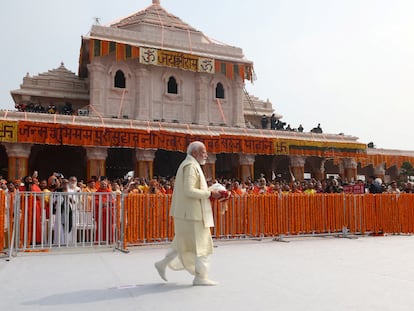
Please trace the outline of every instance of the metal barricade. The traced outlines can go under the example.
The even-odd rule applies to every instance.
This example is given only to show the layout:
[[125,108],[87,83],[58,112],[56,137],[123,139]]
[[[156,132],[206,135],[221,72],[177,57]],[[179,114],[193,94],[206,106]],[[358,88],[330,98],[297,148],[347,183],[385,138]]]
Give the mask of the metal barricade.
[[10,211],[6,215],[8,225],[9,247],[9,253],[19,251],[46,251],[53,247],[61,248],[78,247],[116,247],[119,240],[119,231],[118,204],[119,198],[110,192],[106,193],[34,192],[17,192],[13,194],[6,195],[6,210]]
[[[110,247],[123,251],[127,251],[128,246],[167,243],[173,240],[174,234],[173,218],[169,214],[171,202],[171,195],[153,194],[132,194],[96,193],[42,192],[0,193],[0,228],[3,232],[3,251],[8,250],[9,257],[19,251],[47,251],[53,248]],[[328,236],[343,236],[384,233],[409,234],[414,233],[414,194],[365,194],[357,195],[356,194],[290,194],[276,195],[272,194],[233,196],[227,203],[213,202],[213,209],[215,225],[211,232],[214,239],[254,239],[271,238],[279,240],[287,237]]]

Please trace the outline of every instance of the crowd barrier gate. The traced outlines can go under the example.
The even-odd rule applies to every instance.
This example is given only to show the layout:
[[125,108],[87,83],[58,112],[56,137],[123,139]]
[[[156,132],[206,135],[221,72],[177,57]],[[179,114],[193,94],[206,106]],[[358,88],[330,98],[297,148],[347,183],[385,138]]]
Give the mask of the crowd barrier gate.
[[[61,192],[46,193],[42,192],[18,192],[11,194],[0,191],[0,249],[9,256],[20,251],[47,251],[54,248],[91,247],[109,247],[125,251],[131,246],[151,244],[168,243],[173,239],[174,233],[173,219],[169,215],[172,195],[152,194],[75,193]],[[215,223],[212,233],[214,239],[253,239],[327,235],[338,236],[376,233],[410,234],[414,233],[414,195],[410,194],[291,194],[273,195],[275,194],[233,196],[225,203],[216,201],[212,204]]]

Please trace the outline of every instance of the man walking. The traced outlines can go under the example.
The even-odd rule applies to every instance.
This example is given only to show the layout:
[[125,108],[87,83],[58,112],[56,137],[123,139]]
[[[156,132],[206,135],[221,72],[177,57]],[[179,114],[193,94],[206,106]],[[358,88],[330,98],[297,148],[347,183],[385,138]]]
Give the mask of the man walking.
[[213,249],[213,244],[211,236],[210,227],[214,227],[210,198],[214,199],[218,199],[222,196],[218,190],[209,191],[205,177],[200,165],[204,165],[208,156],[205,145],[202,142],[196,141],[189,144],[187,151],[187,157],[180,165],[177,172],[172,197],[172,202],[170,215],[174,217],[174,222],[175,236],[171,245],[171,249],[167,253],[164,259],[155,263],[155,267],[163,280],[167,281],[166,274],[166,270],[167,266],[174,270],[180,270],[185,269],[194,276],[193,285],[214,285],[218,284],[208,278],[209,266],[209,257],[212,253]]

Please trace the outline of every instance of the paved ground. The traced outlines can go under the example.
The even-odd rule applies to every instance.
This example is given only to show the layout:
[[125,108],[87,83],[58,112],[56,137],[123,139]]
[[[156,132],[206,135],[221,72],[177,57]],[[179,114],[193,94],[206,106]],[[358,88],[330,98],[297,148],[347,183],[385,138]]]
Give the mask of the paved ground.
[[163,257],[167,246],[149,246],[132,248],[128,254],[110,250],[82,251],[55,251],[47,253],[29,253],[19,254],[10,261],[0,258],[0,310],[202,310],[238,310],[284,310],[328,311],[353,310],[384,310],[401,311],[414,309],[414,236],[389,236],[385,237],[363,237],[356,239],[324,238],[291,238],[289,243],[275,242],[269,240],[257,241],[217,242],[212,261],[211,278],[221,283],[214,287],[191,287],[192,277],[186,272],[167,271],[170,282],[165,283],[158,276],[153,266],[153,262]]

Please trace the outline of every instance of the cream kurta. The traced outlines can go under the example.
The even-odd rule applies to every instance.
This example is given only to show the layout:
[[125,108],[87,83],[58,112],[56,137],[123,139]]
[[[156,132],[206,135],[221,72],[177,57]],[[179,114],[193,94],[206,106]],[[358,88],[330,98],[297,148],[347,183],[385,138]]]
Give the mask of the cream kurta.
[[177,172],[174,187],[170,215],[174,217],[175,236],[171,246],[178,254],[176,258],[168,264],[170,268],[176,270],[187,269],[191,274],[195,274],[195,263],[196,257],[212,255],[213,245],[210,229],[214,224],[211,203],[209,199],[210,193],[202,170],[196,159],[190,155],[187,155],[186,159],[182,162]]

